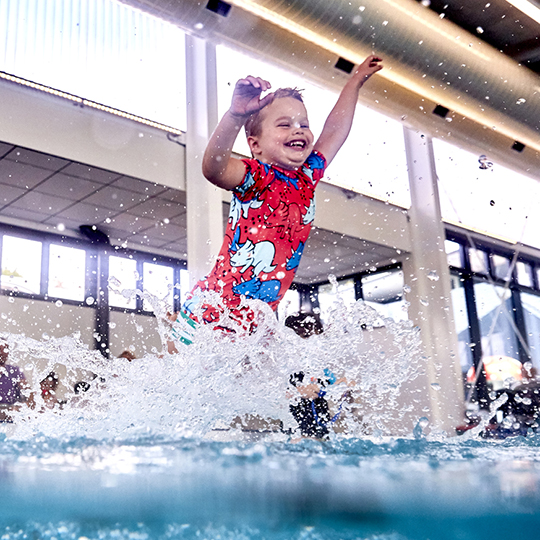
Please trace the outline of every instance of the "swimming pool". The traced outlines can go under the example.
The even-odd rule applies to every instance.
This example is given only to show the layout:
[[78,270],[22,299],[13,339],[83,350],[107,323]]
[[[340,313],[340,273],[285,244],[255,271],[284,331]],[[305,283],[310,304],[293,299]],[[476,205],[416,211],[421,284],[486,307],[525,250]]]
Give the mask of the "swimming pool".
[[[304,539],[315,540],[360,539],[364,540],[475,539],[537,538],[540,518],[539,434],[497,441],[477,439],[471,431],[460,438],[429,431],[428,425],[414,416],[402,397],[421,369],[416,331],[408,325],[387,325],[383,340],[373,338],[380,332],[370,328],[370,315],[360,303],[356,314],[348,312],[323,334],[305,341],[269,322],[268,332],[246,337],[242,347],[235,341],[212,340],[205,336],[175,357],[149,356],[130,363],[107,363],[80,344],[75,337],[36,343],[22,336],[10,336],[13,352],[42,359],[36,381],[61,361],[67,364],[67,375],[85,358],[84,365],[100,375],[86,395],[71,396],[63,409],[41,407],[15,415],[15,425],[3,427],[0,436],[0,514],[1,540],[30,539],[70,540],[127,539]],[[289,432],[294,426],[288,407],[289,374],[299,369],[322,372],[324,368],[342,370],[356,380],[354,390],[363,401],[361,422],[351,409],[344,412],[347,428],[333,428],[329,440],[293,439]],[[231,418],[253,414],[278,420],[278,428],[259,433],[237,428]],[[408,427],[405,435],[391,436],[387,430],[398,423]],[[359,332],[357,315],[369,323],[367,333]]]
[[30,442],[1,441],[1,492],[0,519],[4,540],[24,538],[89,539],[119,538],[142,539],[190,538],[229,539],[370,539],[384,540],[441,539],[478,539],[537,538],[540,521],[540,506],[538,448],[540,440],[536,437],[498,442],[454,440],[439,442],[422,439],[375,441],[353,439],[331,442],[303,441],[299,444],[258,442],[244,443],[205,441],[198,439],[141,438],[134,440],[100,441],[39,438]]

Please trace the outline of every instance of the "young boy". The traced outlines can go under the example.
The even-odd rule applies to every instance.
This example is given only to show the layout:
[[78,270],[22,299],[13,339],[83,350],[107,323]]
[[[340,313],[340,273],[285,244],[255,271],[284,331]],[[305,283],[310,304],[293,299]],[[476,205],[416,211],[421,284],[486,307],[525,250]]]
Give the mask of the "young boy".
[[[198,322],[209,323],[216,322],[219,327],[233,331],[239,326],[250,331],[255,325],[255,313],[244,304],[244,298],[258,299],[267,303],[275,310],[294,278],[314,217],[315,208],[314,189],[347,137],[351,127],[360,89],[371,76],[382,68],[379,57],[371,55],[361,64],[345,85],[316,142],[310,129],[306,110],[299,92],[293,89],[280,89],[261,98],[261,94],[270,89],[270,82],[250,76],[236,83],[231,106],[219,123],[208,144],[203,160],[203,174],[212,183],[233,193],[224,242],[213,270],[195,285],[173,326],[173,337],[190,344]],[[238,134],[244,125],[253,158],[240,160],[232,157],[232,148]],[[208,300],[210,290],[220,296],[218,302]]]

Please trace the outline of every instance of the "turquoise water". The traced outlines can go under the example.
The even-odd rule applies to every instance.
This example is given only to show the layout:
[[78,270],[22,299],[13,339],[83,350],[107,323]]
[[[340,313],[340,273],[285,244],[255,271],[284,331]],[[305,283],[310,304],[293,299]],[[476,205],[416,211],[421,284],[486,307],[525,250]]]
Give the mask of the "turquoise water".
[[[151,354],[131,362],[107,361],[83,345],[75,336],[37,341],[15,334],[7,336],[12,354],[32,377],[37,407],[13,413],[14,424],[0,426],[0,540],[30,539],[65,540],[145,539],[416,540],[538,538],[540,528],[539,435],[498,440],[476,439],[473,430],[460,437],[435,431],[424,418],[423,394],[437,389],[419,385],[424,368],[416,330],[408,324],[381,320],[361,302],[348,309],[337,309],[322,335],[303,340],[278,324],[272,314],[254,335],[219,339],[209,327],[198,332],[194,343],[174,356]],[[300,370],[319,376],[326,369],[355,381],[352,390],[355,401],[345,403],[327,441],[300,438],[289,410],[289,375]],[[64,366],[63,380],[68,390],[79,377],[81,366],[97,375],[86,394],[66,393],[64,407],[46,408],[35,382],[60,365]],[[235,427],[235,418],[246,419],[249,415],[276,420],[277,424],[262,434]],[[328,399],[336,403],[345,387],[328,387]]]
[[453,539],[479,539],[538,538],[540,522],[539,438],[533,436],[497,442],[455,439],[439,442],[421,439],[397,439],[384,442],[354,439],[330,442],[307,440],[297,443],[228,443],[186,439],[170,440],[157,438],[101,442],[79,439],[63,441],[42,437],[26,442],[1,441],[0,480],[2,499],[0,518],[4,540],[31,538],[55,539],[267,539],[370,539],[374,540]]

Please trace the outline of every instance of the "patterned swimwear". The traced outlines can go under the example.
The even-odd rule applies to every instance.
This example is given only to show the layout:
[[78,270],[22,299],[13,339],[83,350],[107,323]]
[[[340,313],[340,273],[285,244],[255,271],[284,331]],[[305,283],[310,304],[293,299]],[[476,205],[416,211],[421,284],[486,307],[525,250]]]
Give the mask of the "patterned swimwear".
[[[184,316],[178,318],[185,321],[188,317],[198,322],[210,323],[218,321],[226,310],[229,317],[246,329],[251,329],[255,315],[252,310],[242,306],[243,298],[258,299],[268,303],[274,311],[294,279],[315,215],[315,187],[324,174],[327,160],[315,150],[298,170],[288,170],[266,164],[254,159],[243,159],[246,171],[243,181],[233,192],[225,238],[214,268],[207,276],[196,284],[182,308]],[[203,297],[207,291],[215,291],[220,297],[219,305],[211,305]]]

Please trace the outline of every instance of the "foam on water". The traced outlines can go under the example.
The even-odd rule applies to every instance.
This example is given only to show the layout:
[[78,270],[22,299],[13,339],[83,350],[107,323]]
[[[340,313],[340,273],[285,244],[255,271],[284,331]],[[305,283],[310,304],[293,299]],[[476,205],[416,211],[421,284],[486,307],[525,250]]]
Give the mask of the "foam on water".
[[[14,425],[4,425],[0,441],[0,525],[3,529],[2,540],[35,539],[238,539],[381,540],[509,538],[518,528],[522,538],[534,538],[539,525],[540,478],[537,435],[494,441],[479,440],[474,433],[459,438],[430,433],[415,404],[416,386],[424,369],[417,331],[408,324],[384,320],[360,300],[348,309],[337,305],[323,334],[304,340],[278,322],[270,311],[262,307],[257,333],[241,336],[224,336],[207,326],[200,329],[193,344],[172,355],[151,354],[130,363],[106,360],[83,345],[76,336],[38,341],[15,334],[8,336],[11,350],[38,382],[60,364],[65,365],[65,383],[74,384],[83,369],[97,375],[87,393],[68,396],[64,408],[46,408],[35,385],[36,407],[14,413]],[[353,388],[355,402],[346,404],[328,442],[305,439],[293,444],[295,423],[289,411],[290,374],[301,370],[320,378],[325,368],[356,382]],[[275,420],[256,436],[248,428],[254,417]],[[338,402],[344,386],[328,387],[331,401]],[[398,424],[406,427],[400,438],[388,436]]]

